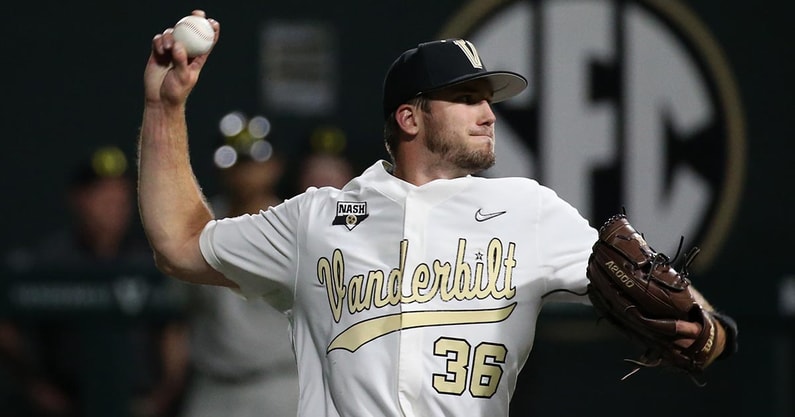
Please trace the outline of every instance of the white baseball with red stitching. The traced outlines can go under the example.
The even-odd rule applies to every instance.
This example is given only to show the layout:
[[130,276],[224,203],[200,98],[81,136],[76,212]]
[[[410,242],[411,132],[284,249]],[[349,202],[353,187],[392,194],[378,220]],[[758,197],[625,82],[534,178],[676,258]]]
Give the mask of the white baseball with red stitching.
[[207,53],[211,49],[214,39],[214,31],[209,21],[205,18],[193,15],[189,15],[179,20],[174,28],[173,35],[175,40],[183,44],[189,57],[193,57]]

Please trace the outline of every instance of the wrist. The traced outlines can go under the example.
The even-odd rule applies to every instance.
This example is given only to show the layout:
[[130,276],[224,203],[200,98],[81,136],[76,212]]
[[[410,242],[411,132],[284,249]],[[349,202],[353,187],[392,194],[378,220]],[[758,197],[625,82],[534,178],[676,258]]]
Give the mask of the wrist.
[[145,99],[144,103],[144,107],[147,111],[152,112],[157,112],[165,114],[184,114],[185,110],[185,103],[174,103],[158,99],[159,100],[155,100]]
[[738,350],[738,327],[736,321],[728,315],[714,311],[709,311],[710,314],[724,330],[725,340],[723,351],[720,354],[716,359],[725,359],[735,354]]

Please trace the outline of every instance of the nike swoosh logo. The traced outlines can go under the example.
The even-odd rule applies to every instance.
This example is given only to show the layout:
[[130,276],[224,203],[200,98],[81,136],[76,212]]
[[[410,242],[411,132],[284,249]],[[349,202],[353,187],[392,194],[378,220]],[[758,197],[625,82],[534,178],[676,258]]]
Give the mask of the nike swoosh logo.
[[482,209],[478,209],[476,213],[475,214],[475,220],[479,222],[483,222],[494,218],[506,213],[508,211],[502,211],[490,213],[482,213]]

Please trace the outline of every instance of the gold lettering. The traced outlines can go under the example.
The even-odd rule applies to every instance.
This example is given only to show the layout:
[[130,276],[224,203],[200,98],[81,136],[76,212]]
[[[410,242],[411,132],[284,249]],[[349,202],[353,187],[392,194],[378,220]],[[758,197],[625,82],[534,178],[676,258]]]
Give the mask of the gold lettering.
[[[476,262],[472,281],[470,285],[470,290],[467,299],[482,299],[487,298],[489,289],[483,287],[484,266],[482,262]],[[488,287],[488,284],[485,286]]]
[[416,267],[412,279],[412,291],[410,295],[404,299],[404,303],[415,302],[423,303],[428,301],[434,297],[438,291],[438,279],[433,279],[429,268],[427,264],[423,263]]
[[384,307],[390,303],[384,292],[384,272],[379,270],[378,270],[368,272],[367,284],[367,288],[366,290],[368,298],[372,297],[373,303],[376,308]]
[[501,243],[498,239],[494,238],[490,242],[486,252],[487,272],[487,290],[489,293],[496,294],[497,292],[496,284],[499,278],[501,268],[502,252],[503,248]]
[[635,284],[627,274],[613,261],[609,261],[604,264],[610,272],[611,271],[615,277],[628,288],[632,288]]
[[364,275],[359,274],[351,277],[348,286],[348,311],[352,314],[368,309],[371,303],[371,299],[366,297],[362,290],[365,288]]
[[[497,275],[494,276],[494,290],[492,290],[492,296],[497,299],[501,298],[512,299],[515,295],[515,289],[512,283],[512,274],[513,270],[516,265],[515,254],[515,243],[511,242],[508,245],[508,252],[503,262],[503,266],[505,267],[503,288],[500,290],[496,290],[496,281],[499,279]],[[490,248],[492,244],[499,244],[502,249],[502,243],[495,237],[490,243]]]
[[319,258],[317,266],[317,275],[320,282],[326,286],[328,300],[330,305],[335,322],[339,322],[341,317],[343,300],[345,296],[345,286],[343,282],[344,270],[344,261],[342,253],[339,249],[335,249],[332,256],[332,262],[325,258]]
[[[335,249],[330,259],[323,257],[317,261],[317,275],[319,282],[325,286],[330,307],[335,321],[340,322],[343,307],[347,306],[347,312],[352,315],[374,307],[381,308],[391,305],[428,302],[437,296],[443,301],[460,300],[514,298],[516,291],[512,283],[512,274],[516,264],[514,243],[509,243],[504,257],[504,246],[498,238],[491,239],[487,248],[484,261],[477,261],[472,265],[466,261],[467,240],[462,238],[458,242],[454,265],[437,259],[433,261],[432,267],[425,263],[418,264],[412,272],[409,293],[403,295],[403,283],[409,243],[405,239],[400,242],[398,266],[390,270],[387,276],[383,270],[371,270],[364,274],[351,275],[346,286],[344,281],[345,273],[344,257],[340,249]],[[624,274],[617,266],[609,264],[605,265],[617,276]]]
[[400,242],[400,250],[399,267],[395,268],[391,270],[387,280],[387,297],[389,304],[395,306],[399,304],[402,298],[402,283],[406,259],[408,245],[408,241],[405,239]]
[[449,297],[460,301],[467,299],[464,292],[467,284],[471,279],[472,273],[470,265],[465,261],[466,243],[466,239],[459,239],[458,247],[456,255],[456,262],[455,271],[452,278],[452,284],[448,289],[450,292]]
[[472,310],[440,311],[412,311],[386,315],[361,321],[349,327],[336,336],[328,346],[327,352],[337,349],[342,349],[353,352],[365,344],[371,341],[399,330],[405,330],[429,326],[445,325],[447,326],[472,324],[495,323],[507,319],[512,313],[516,306],[515,302],[507,306],[499,308]]
[[437,279],[437,291],[440,295],[440,298],[444,301],[450,301],[451,299],[450,293],[447,290],[449,284],[450,286],[450,279],[452,267],[450,263],[448,262],[443,263],[439,260],[435,260],[433,269]]
[[705,344],[704,348],[701,350],[710,354],[711,351],[714,343],[715,335],[715,323],[708,319],[710,323],[709,336],[707,341]]

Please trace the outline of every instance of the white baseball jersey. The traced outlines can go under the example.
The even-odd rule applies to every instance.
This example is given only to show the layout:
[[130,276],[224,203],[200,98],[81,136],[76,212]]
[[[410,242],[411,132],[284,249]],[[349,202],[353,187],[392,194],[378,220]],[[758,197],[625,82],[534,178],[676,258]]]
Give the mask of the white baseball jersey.
[[[239,284],[243,295],[264,297],[283,310],[291,309],[293,343],[299,367],[300,416],[473,416],[506,416],[517,377],[531,350],[543,295],[562,288],[583,293],[587,284],[586,263],[598,234],[579,213],[550,190],[527,178],[489,179],[471,176],[448,180],[437,180],[418,187],[390,175],[388,162],[379,161],[340,190],[330,188],[312,189],[262,213],[210,222],[201,235],[201,250],[209,264]],[[587,297],[570,297],[586,303]]]

